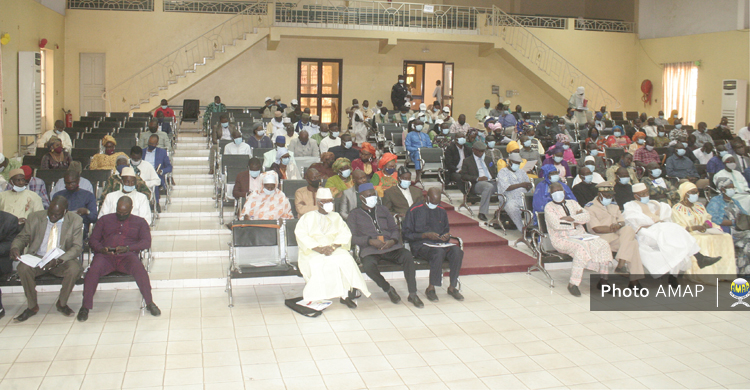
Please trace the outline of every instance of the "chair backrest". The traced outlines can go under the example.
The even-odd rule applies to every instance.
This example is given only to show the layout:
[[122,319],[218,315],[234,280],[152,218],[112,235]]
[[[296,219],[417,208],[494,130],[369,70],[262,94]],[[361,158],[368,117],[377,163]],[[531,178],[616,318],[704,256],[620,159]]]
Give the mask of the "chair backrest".
[[294,231],[299,220],[297,219],[290,219],[285,221],[285,231],[286,249],[286,253],[289,263],[298,263],[298,245]]
[[183,99],[183,105],[182,116],[183,120],[197,120],[199,116],[200,110],[200,100],[194,99]]
[[620,148],[605,148],[605,154],[607,158],[611,159],[616,162],[618,162],[624,154],[625,153],[624,149]]
[[35,176],[43,181],[49,194],[52,188],[58,180],[62,178],[67,171],[67,170],[63,169],[47,170],[37,169]]
[[666,147],[659,147],[661,148],[657,148],[653,149],[658,153],[659,156],[665,156],[669,157],[670,153],[670,148]]
[[444,153],[442,148],[426,148],[422,147],[424,148],[419,148],[419,153],[420,157],[424,163],[428,164],[432,163],[436,164],[440,164],[442,167],[442,161]]
[[79,120],[81,121],[92,122],[97,122],[104,119],[102,118],[104,117],[86,116],[81,116]]
[[85,169],[90,163],[92,156],[99,153],[99,148],[91,149],[73,148],[71,152],[71,156],[72,160],[79,161]]
[[93,128],[96,122],[90,121],[73,121],[72,126],[74,128]]
[[570,172],[569,171],[570,177],[575,178],[576,175],[577,177],[578,171],[577,173],[578,167],[578,166],[574,164],[569,164],[569,168]]
[[132,118],[144,118],[148,119],[152,117],[152,113],[150,112],[133,112],[132,114]]
[[132,135],[127,135],[116,137],[117,144],[116,147],[116,151],[122,151],[128,155],[130,154],[130,149],[137,144],[135,137]]
[[250,157],[247,155],[222,155],[222,172],[224,169],[224,167],[231,167],[238,168],[247,169],[248,163]]
[[[544,212],[538,212],[536,214],[540,231],[542,234],[547,235],[548,233],[548,228],[546,222],[545,215],[544,217]],[[558,252],[553,246],[549,237],[542,238],[541,246],[543,251],[548,253],[553,252]]]
[[[241,167],[231,166],[227,166],[226,168],[225,166],[226,174],[226,178],[225,183],[228,184],[234,184],[238,175],[239,174],[244,171],[248,169],[247,168],[246,166]],[[231,191],[228,192],[231,194]]]
[[392,140],[393,138],[393,134],[402,134],[403,130],[404,129],[399,126],[392,127],[384,127],[384,137],[388,140]]
[[247,265],[260,267],[267,266],[275,266],[281,264],[281,248],[279,244],[279,228],[275,227],[279,222],[275,220],[255,220],[253,221],[234,221],[232,227],[232,242],[235,260],[238,265]]
[[98,183],[105,184],[111,174],[111,170],[82,170],[81,177],[85,178],[91,182],[92,186],[96,186]]
[[630,121],[637,119],[639,117],[639,113],[636,111],[629,111],[625,112],[625,118]]
[[223,154],[224,148],[225,146],[234,141],[228,140],[224,140],[220,139],[219,142],[219,153],[222,154]]
[[140,129],[145,128],[149,125],[147,121],[141,121],[137,119],[135,119],[127,122],[123,124],[122,128],[136,128]]
[[41,160],[43,156],[44,155],[38,156],[40,155],[24,155],[22,161],[23,165],[27,165],[33,168],[38,168],[41,164]]
[[109,118],[117,118],[115,119],[122,121],[120,122],[125,122],[130,116],[131,115],[127,112],[110,112],[109,114]]
[[404,147],[403,140],[403,134],[400,132],[395,132],[391,134],[392,138],[391,138],[394,145],[394,146],[399,147]]
[[86,111],[86,116],[90,116],[103,118],[107,116],[107,113],[105,112],[92,111],[88,111],[87,113]]
[[263,155],[267,152],[271,150],[273,150],[273,148],[254,148],[253,150],[252,148],[252,153],[253,157],[255,157],[261,160],[261,164],[263,161]]
[[97,138],[93,139],[89,138],[87,139],[76,139],[74,143],[76,148],[98,149],[100,146],[101,140]]
[[613,111],[609,113],[612,119],[613,120],[622,120],[624,119],[623,112],[616,111],[618,112]]
[[282,191],[290,201],[293,205],[294,200],[296,191],[300,188],[307,186],[307,180],[281,180],[281,189]]
[[121,122],[117,121],[102,121],[104,122],[99,122],[96,128],[98,129],[102,129],[113,130],[118,128],[121,126]]

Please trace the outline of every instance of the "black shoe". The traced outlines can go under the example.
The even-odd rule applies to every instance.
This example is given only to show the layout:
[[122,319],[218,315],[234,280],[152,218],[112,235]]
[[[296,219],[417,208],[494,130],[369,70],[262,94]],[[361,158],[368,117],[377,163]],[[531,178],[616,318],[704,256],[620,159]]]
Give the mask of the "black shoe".
[[487,221],[488,219],[486,215],[482,213],[479,213],[478,215],[478,219],[482,221]]
[[464,299],[463,295],[455,288],[449,288],[447,291],[447,293],[455,299],[459,301],[463,301]]
[[89,312],[89,310],[82,306],[79,311],[77,316],[77,320],[80,322],[84,322],[87,321]]
[[160,310],[154,303],[149,303],[151,304],[147,304],[146,307],[147,311],[153,316],[157,317],[161,315],[161,311]]
[[355,288],[348,292],[348,297],[352,300],[356,299],[361,298],[362,295],[360,290],[359,290]]
[[4,317],[5,317],[6,313],[7,312],[3,309],[5,308],[0,308],[0,319]]
[[76,314],[75,313],[68,305],[62,306],[60,305],[59,300],[56,304],[56,307],[57,311],[61,312],[64,316],[69,317],[70,317]]
[[679,283],[675,275],[669,275],[668,280],[668,282],[672,288],[677,288],[679,285]]
[[615,273],[621,276],[625,277],[629,277],[630,274],[628,269],[626,265],[623,265],[623,267],[619,267],[614,270]]
[[399,295],[396,291],[394,287],[391,286],[387,293],[392,303],[397,304],[401,301],[401,297]]
[[642,285],[638,282],[640,281],[633,281],[629,282],[628,286],[629,290],[631,288],[635,288],[639,290],[643,289],[642,288]]
[[576,297],[580,297],[581,295],[581,293],[578,287],[578,286],[570,284],[569,284],[567,288],[568,290],[571,294],[572,295]]
[[423,302],[421,300],[415,292],[414,294],[410,294],[407,299],[409,303],[410,301],[415,307],[419,308],[423,308],[424,306]]
[[[156,209],[157,213],[161,213],[162,211],[160,206],[161,205],[157,203],[156,205]],[[157,190],[158,192],[158,189]]]
[[439,299],[436,293],[435,289],[427,289],[425,292],[426,296],[429,301],[435,302],[439,300]]
[[28,308],[20,315],[14,319],[17,322],[23,322],[27,320],[31,317],[37,314],[38,313]]
[[694,256],[696,257],[697,263],[701,269],[702,269],[709,266],[714,264],[721,260],[721,257],[709,257],[704,255],[700,253],[696,253]]
[[344,304],[350,308],[350,309],[354,309],[357,308],[357,304],[350,298],[348,296],[346,299],[342,298],[340,298],[340,303]]

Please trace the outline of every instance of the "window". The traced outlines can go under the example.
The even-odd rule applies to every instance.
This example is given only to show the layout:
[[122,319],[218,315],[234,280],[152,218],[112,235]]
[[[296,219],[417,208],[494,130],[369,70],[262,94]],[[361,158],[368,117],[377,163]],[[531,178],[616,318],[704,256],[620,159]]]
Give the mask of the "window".
[[342,66],[342,60],[299,59],[298,98],[302,110],[309,108],[311,115],[319,115],[321,123],[329,124],[333,123],[340,124],[340,108],[342,76],[341,72]]
[[46,113],[47,109],[46,104],[46,97],[47,95],[46,90],[47,84],[46,80],[47,68],[47,54],[46,50],[41,50],[40,76],[41,80],[40,90],[41,94],[40,102],[41,106],[41,113],[42,123],[45,124],[46,122]]
[[698,84],[698,67],[692,62],[684,62],[680,63],[664,64],[663,81],[663,110],[667,116],[674,110],[678,110],[678,117],[683,118],[683,124],[695,125],[697,82]]

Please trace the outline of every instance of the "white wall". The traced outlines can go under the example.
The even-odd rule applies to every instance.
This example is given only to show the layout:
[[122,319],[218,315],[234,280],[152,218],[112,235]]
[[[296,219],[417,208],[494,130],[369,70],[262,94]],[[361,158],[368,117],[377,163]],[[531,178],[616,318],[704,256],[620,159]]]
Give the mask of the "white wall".
[[638,32],[641,39],[661,38],[737,30],[746,27],[744,21],[738,24],[738,20],[747,18],[737,18],[740,13],[745,14],[748,9],[747,5],[750,0],[639,0],[639,11]]

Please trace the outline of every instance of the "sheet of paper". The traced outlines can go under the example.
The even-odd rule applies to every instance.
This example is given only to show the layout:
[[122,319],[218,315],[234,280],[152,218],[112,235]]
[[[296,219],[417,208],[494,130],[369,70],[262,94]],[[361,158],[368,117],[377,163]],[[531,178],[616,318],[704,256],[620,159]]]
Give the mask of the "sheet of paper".
[[332,301],[323,300],[311,301],[302,300],[297,302],[298,305],[307,307],[317,311],[321,311],[323,310],[332,304]]
[[584,241],[592,240],[597,238],[598,236],[587,234],[583,234],[585,235],[576,236],[572,236],[568,238],[576,239]]
[[41,260],[37,266],[42,267],[46,266],[49,262],[62,256],[65,252],[59,248],[56,248],[51,251],[48,251],[48,252]]
[[430,247],[438,248],[455,246],[455,244],[453,243],[426,243],[422,245],[424,245]]
[[526,164],[521,168],[523,171],[527,173],[532,170],[536,166],[537,162],[537,160],[527,160]]
[[20,256],[20,261],[27,265],[31,267],[36,267],[42,260],[42,259],[36,256],[28,254],[25,254]]

